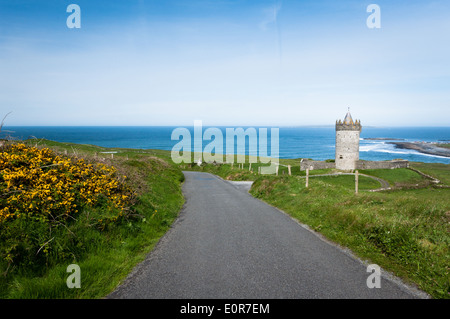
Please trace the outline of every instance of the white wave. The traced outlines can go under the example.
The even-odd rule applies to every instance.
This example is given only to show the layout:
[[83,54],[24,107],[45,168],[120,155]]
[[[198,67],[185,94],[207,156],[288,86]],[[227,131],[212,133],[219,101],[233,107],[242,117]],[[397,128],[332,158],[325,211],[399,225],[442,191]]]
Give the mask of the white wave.
[[383,148],[379,146],[381,145],[373,144],[371,145],[366,145],[360,146],[360,151],[363,152],[378,151],[382,149]]
[[384,142],[374,142],[369,144],[363,145],[360,146],[360,152],[375,152],[395,154],[412,155],[417,155],[431,157],[449,159],[449,157],[442,156],[430,154],[421,153],[421,152],[414,150],[404,149],[400,149],[396,148],[394,144],[388,144]]
[[450,159],[449,157],[443,156],[438,155],[428,154],[417,152],[418,153],[414,153],[414,155],[419,155],[431,157],[440,158],[446,159]]

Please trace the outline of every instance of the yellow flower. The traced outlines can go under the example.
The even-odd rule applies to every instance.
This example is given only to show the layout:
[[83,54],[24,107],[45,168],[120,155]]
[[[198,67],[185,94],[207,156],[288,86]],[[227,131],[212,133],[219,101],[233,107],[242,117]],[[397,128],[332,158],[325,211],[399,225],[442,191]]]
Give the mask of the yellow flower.
[[133,192],[116,178],[116,169],[100,163],[94,165],[86,163],[83,159],[75,161],[61,156],[55,156],[52,151],[46,148],[40,149],[19,144],[12,144],[8,150],[0,154],[0,171],[2,178],[0,185],[8,192],[12,192],[10,196],[3,199],[0,203],[6,207],[0,210],[0,223],[10,217],[17,217],[26,212],[25,216],[46,220],[48,214],[60,215],[61,209],[66,215],[78,213],[78,203],[82,206],[93,206],[97,204],[100,194],[106,196],[109,204],[119,209],[118,216],[122,216],[124,210],[133,196]]

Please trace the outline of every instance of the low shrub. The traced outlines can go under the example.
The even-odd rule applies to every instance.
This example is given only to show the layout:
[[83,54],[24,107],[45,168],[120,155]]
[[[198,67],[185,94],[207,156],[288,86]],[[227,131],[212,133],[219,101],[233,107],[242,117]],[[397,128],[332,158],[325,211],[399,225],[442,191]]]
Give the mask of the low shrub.
[[129,216],[130,208],[136,197],[133,190],[125,184],[126,176],[118,176],[116,168],[100,163],[89,163],[84,160],[57,155],[48,148],[29,147],[24,144],[17,143],[3,146],[0,156],[0,260],[7,263],[7,270],[12,266],[24,266],[32,268],[49,262],[48,257],[52,251],[61,254],[71,255],[81,246],[74,231],[80,225],[74,226],[82,216],[86,227],[101,230]]

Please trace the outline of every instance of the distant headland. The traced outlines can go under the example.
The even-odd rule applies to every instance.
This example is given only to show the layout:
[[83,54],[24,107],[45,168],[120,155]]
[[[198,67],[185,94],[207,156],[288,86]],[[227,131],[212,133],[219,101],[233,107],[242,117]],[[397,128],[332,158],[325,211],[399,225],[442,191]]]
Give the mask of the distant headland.
[[406,139],[398,138],[364,138],[364,140],[394,140],[394,141],[398,140],[402,140],[402,141]]
[[450,157],[450,148],[442,147],[434,143],[420,142],[387,142],[388,144],[392,144],[396,146],[396,148],[403,149],[408,149],[415,150],[421,153],[439,156]]

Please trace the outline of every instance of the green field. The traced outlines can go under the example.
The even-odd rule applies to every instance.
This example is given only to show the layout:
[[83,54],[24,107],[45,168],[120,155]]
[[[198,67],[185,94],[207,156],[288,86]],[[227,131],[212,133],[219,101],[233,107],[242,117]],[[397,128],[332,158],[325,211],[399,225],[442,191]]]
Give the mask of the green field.
[[[334,186],[339,187],[343,187],[349,190],[355,189],[355,177],[350,175],[338,176],[321,176],[315,177],[312,175],[309,180],[309,185],[312,187],[317,184],[321,185],[325,183],[325,184]],[[380,183],[373,179],[363,176],[359,176],[359,186],[358,188],[360,191],[376,189],[380,188]]]
[[381,178],[389,183],[391,187],[400,186],[410,186],[414,185],[420,186],[417,184],[422,184],[427,182],[427,180],[417,173],[411,170],[404,168],[400,168],[398,169],[380,169],[364,170],[360,170],[360,174],[361,173]]
[[446,164],[438,163],[424,163],[412,162],[410,165],[411,167],[440,180],[443,184],[450,185],[450,165]]

